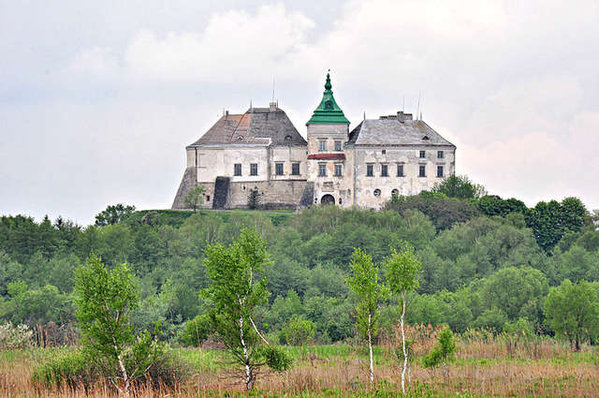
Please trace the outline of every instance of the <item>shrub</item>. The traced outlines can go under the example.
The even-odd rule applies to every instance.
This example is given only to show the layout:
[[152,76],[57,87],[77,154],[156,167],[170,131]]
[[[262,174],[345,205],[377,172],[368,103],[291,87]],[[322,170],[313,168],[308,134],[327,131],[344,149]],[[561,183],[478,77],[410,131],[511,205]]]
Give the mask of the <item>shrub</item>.
[[423,366],[426,368],[435,368],[441,365],[445,367],[447,363],[453,361],[456,348],[455,338],[450,328],[447,327],[441,331],[438,336],[438,342],[429,353],[423,357]]
[[[117,386],[107,381],[117,379],[120,371],[114,362],[92,358],[93,353],[83,350],[76,350],[61,355],[35,368],[33,374],[33,383],[49,389],[68,389],[74,391],[82,389],[87,392],[95,387],[108,387],[112,389]],[[189,367],[176,358],[166,345],[153,339],[149,333],[144,333],[139,336],[134,344],[125,351],[123,361],[130,373],[131,386],[133,390],[147,387],[157,390],[161,388],[173,389],[179,383],[189,374]]]
[[316,329],[314,324],[312,321],[303,319],[301,316],[298,316],[293,318],[283,330],[282,334],[286,343],[296,346],[301,345],[305,345],[311,342],[314,338]]
[[33,342],[32,337],[34,332],[26,325],[14,325],[10,322],[0,325],[0,351],[14,349],[23,349],[31,346]]
[[100,375],[99,369],[95,365],[91,364],[81,351],[76,351],[63,354],[47,362],[36,367],[33,373],[33,383],[52,389],[60,389],[67,388],[71,390],[75,390],[81,388],[88,390],[90,386],[97,382]]
[[185,346],[199,347],[207,340],[211,332],[210,321],[207,315],[200,315],[185,323],[184,327],[179,336],[179,341]]

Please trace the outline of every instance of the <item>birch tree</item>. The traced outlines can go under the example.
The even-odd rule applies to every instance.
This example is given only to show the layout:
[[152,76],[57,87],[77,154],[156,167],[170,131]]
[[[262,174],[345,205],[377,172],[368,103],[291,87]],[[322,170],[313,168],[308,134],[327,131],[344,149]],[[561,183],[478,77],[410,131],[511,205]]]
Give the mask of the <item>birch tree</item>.
[[373,341],[378,337],[379,311],[380,305],[387,295],[388,289],[379,281],[379,268],[374,264],[370,255],[358,247],[353,252],[350,263],[351,277],[347,279],[347,284],[357,299],[356,308],[358,330],[361,338],[367,342],[369,350],[369,375],[371,387],[374,385],[374,371],[373,348]]
[[136,341],[130,321],[130,312],[138,306],[138,299],[135,280],[128,268],[124,265],[110,270],[92,253],[84,266],[79,267],[76,273],[74,289],[75,295],[75,301],[78,307],[76,314],[82,332],[83,346],[92,356],[97,361],[105,361],[116,366],[119,370],[124,387],[123,395],[130,396],[132,382],[130,373],[125,365],[127,349]]
[[290,359],[286,354],[268,343],[259,330],[253,319],[255,310],[258,305],[266,303],[269,293],[266,287],[267,283],[264,273],[264,266],[270,263],[265,242],[256,231],[244,229],[238,238],[234,239],[229,247],[218,244],[209,245],[205,251],[206,257],[204,263],[212,280],[211,287],[207,289],[206,294],[212,302],[213,306],[210,312],[210,321],[217,336],[230,352],[234,361],[243,367],[243,379],[246,390],[251,390],[256,380],[258,368],[266,365],[277,371],[286,370],[290,365]]
[[403,364],[402,368],[401,379],[402,393],[405,394],[405,375],[408,364],[408,352],[406,346],[406,340],[404,322],[407,304],[408,294],[418,288],[419,284],[419,276],[421,268],[421,263],[416,256],[412,246],[407,244],[399,251],[392,249],[391,255],[386,262],[386,280],[391,292],[400,296],[401,311],[400,324],[402,339]]

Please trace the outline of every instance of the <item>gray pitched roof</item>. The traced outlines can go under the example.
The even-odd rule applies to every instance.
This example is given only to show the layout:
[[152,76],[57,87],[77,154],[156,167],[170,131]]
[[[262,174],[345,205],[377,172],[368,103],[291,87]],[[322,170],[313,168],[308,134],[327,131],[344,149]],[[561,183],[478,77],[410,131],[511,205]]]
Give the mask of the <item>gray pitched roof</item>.
[[390,145],[397,146],[401,145],[414,146],[430,145],[437,146],[455,146],[444,138],[423,121],[417,120],[409,120],[401,121],[396,118],[392,119],[388,118],[370,119],[362,121],[359,125],[350,132],[348,144],[352,144],[358,146],[363,145],[367,146]]
[[272,110],[269,108],[252,108],[243,114],[231,114],[223,115],[202,137],[191,145],[214,145],[237,144],[255,144],[277,146],[306,146],[307,142],[298,132],[283,110],[277,108]]

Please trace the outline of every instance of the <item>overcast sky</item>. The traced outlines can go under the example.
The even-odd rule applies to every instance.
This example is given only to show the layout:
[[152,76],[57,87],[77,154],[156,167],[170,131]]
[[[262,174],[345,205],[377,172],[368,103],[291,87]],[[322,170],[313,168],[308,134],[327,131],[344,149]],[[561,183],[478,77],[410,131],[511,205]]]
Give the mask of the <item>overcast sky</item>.
[[354,127],[365,115],[371,119],[403,109],[416,113],[419,92],[424,120],[457,146],[457,171],[486,186],[490,193],[523,199],[530,206],[538,201],[579,196],[589,209],[599,208],[599,2],[595,1],[332,1],[289,1],[265,2],[176,0],[30,1],[0,0],[0,214],[28,214],[38,219],[47,213],[53,219],[60,215],[85,225],[109,204],[123,202],[141,209],[170,207],[185,166],[185,146],[199,138],[227,108],[232,113],[245,112],[251,100],[255,106],[266,106],[271,98],[274,77],[276,98],[304,137],[306,122],[321,98],[326,70],[330,67],[335,97]]

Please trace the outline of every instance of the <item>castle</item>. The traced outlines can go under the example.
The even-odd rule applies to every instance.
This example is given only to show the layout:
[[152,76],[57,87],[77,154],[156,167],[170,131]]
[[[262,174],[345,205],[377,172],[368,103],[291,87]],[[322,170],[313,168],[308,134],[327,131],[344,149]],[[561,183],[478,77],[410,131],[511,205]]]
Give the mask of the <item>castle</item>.
[[269,209],[291,209],[321,204],[335,204],[342,207],[355,206],[378,209],[394,195],[412,195],[431,188],[445,177],[455,172],[455,146],[421,120],[414,120],[411,114],[402,112],[377,119],[364,119],[350,132],[348,120],[334,98],[329,74],[327,74],[322,100],[307,123],[307,141],[303,138],[284,112],[274,102],[267,108],[251,108],[243,114],[225,114],[197,141],[186,147],[187,166],[173,204],[172,209],[185,209],[184,197],[194,185],[203,185],[205,190],[202,207],[216,209],[247,208],[250,191],[257,191],[261,207]]

